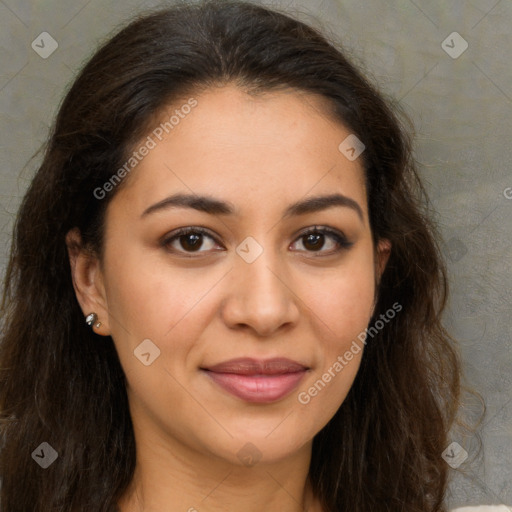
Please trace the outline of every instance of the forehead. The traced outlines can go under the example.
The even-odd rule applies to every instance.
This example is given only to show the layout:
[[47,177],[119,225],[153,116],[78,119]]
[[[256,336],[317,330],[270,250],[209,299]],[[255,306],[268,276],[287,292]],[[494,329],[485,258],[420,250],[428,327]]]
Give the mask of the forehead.
[[[209,89],[196,95],[186,96],[161,110],[154,118],[153,126],[135,147],[135,151],[150,140],[152,147],[134,168],[121,194],[141,211],[150,204],[176,192],[212,194],[239,205],[241,209],[260,206],[270,201],[275,203],[294,202],[301,196],[340,192],[359,202],[366,213],[366,197],[364,175],[361,159],[348,160],[338,147],[352,132],[327,113],[329,103],[322,97],[290,89],[251,95],[232,85],[223,87]],[[254,198],[256,202],[249,203],[249,198]]]

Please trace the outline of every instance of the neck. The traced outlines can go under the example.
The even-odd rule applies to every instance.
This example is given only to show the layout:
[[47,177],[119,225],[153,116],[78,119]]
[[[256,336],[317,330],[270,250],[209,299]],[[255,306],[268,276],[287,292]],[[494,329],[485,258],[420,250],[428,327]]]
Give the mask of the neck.
[[170,437],[143,429],[138,430],[134,424],[137,443],[137,461],[135,473],[130,487],[119,502],[119,512],[211,512],[221,510],[243,510],[249,512],[321,512],[319,505],[313,496],[308,478],[308,471],[311,458],[311,442],[284,460],[263,463],[259,462],[252,466],[231,463],[212,454],[185,446]]

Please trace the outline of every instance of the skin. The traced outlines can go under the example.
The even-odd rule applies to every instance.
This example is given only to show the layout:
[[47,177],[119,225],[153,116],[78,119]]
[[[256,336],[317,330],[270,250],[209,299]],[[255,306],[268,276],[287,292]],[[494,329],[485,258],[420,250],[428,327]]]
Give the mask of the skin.
[[[325,114],[322,98],[289,90],[250,96],[232,84],[197,94],[198,105],[135,168],[108,206],[102,260],[72,246],[80,238],[76,229],[68,234],[68,245],[76,294],[85,315],[96,311],[101,325],[94,332],[113,338],[127,379],[129,400],[137,447],[137,466],[132,485],[119,504],[122,512],[235,510],[280,512],[321,511],[320,504],[313,498],[307,477],[313,437],[328,423],[345,398],[355,378],[363,351],[359,352],[307,405],[299,402],[298,395],[319,380],[368,325],[374,306],[375,283],[389,259],[390,242],[372,243],[361,160],[349,161],[337,147],[351,132]],[[251,404],[224,391],[201,372],[200,368],[238,357],[287,357],[310,367],[299,387],[286,397],[271,404]],[[237,215],[213,215],[188,208],[166,208],[142,215],[147,208],[178,192],[208,195],[233,204]],[[282,219],[283,211],[295,201],[336,192],[349,197],[361,207],[362,220],[353,209],[343,205]],[[190,251],[189,239],[175,239],[165,247],[159,243],[164,236],[189,225],[207,228],[215,239],[204,236],[198,252]],[[315,226],[327,226],[344,234],[353,245],[345,249],[327,234],[315,249],[300,233]],[[146,367],[133,353],[144,339],[150,339],[160,349],[160,356]],[[248,264],[235,250],[250,235],[264,250],[254,262]],[[251,442],[261,460],[247,467],[236,454]]]

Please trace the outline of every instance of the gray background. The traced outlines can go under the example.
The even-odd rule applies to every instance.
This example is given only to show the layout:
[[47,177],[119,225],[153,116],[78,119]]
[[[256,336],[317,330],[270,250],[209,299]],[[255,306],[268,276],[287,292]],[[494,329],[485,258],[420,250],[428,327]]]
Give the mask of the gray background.
[[[455,430],[451,440],[460,444],[470,454],[461,471],[454,471],[448,505],[505,503],[512,506],[512,372],[510,312],[512,303],[511,249],[512,177],[509,169],[512,158],[512,65],[512,0],[445,1],[391,0],[384,2],[373,0],[289,1],[264,2],[278,6],[322,28],[337,39],[386,94],[400,101],[416,127],[416,156],[442,230],[449,266],[452,295],[445,322],[461,346],[465,368],[465,382],[481,394],[488,410],[476,436]],[[118,26],[136,13],[163,3],[131,0],[120,3],[109,1],[0,0],[0,110],[1,114],[0,173],[0,271],[4,271],[15,212],[39,159],[31,159],[44,140],[67,85],[97,45],[115,32]],[[44,60],[30,46],[42,32],[47,32],[59,43],[56,51]],[[446,53],[441,43],[455,31],[467,41],[468,49],[455,59]],[[464,409],[469,418],[477,415],[482,405],[468,394]],[[457,39],[447,38],[452,52],[462,49]],[[478,437],[483,441],[483,449],[478,451]]]

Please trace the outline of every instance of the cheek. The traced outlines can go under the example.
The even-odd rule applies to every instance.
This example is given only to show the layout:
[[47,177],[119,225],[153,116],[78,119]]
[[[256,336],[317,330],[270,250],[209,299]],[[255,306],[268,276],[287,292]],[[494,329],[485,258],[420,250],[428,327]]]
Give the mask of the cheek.
[[342,403],[350,390],[359,368],[364,349],[364,334],[371,316],[374,300],[375,285],[372,259],[363,254],[354,258],[355,263],[347,266],[345,271],[341,271],[322,281],[323,286],[309,287],[305,300],[311,310],[310,321],[314,323],[311,329],[315,332],[316,354],[316,363],[310,376],[300,388],[297,399],[303,408],[305,423],[311,420],[317,428],[330,420]]
[[117,265],[110,265],[107,282],[109,311],[113,320],[112,331],[122,336],[128,332],[135,338],[149,338],[164,339],[179,323],[186,322],[188,313],[194,310],[201,300],[214,286],[219,277],[205,271],[201,276],[197,270],[173,269],[169,266],[144,261],[144,257],[138,258],[134,255],[123,258]]
[[[185,409],[190,406],[188,393],[183,393],[182,384],[185,380],[187,357],[201,333],[202,326],[197,315],[207,317],[202,301],[218,280],[218,276],[205,273],[203,278],[190,279],[190,275],[182,269],[172,269],[146,261],[134,253],[121,259],[114,255],[109,259],[120,263],[109,267],[107,281],[109,316],[111,332],[132,396],[137,404],[144,403],[154,412],[166,407]],[[142,354],[149,353],[149,365],[145,365]]]
[[373,259],[368,251],[359,251],[353,253],[344,265],[324,276],[318,282],[307,280],[303,290],[304,301],[311,311],[312,320],[316,319],[319,336],[324,343],[325,351],[340,350],[363,330],[365,329],[370,318],[374,302],[375,282]]
[[312,288],[307,296],[307,302],[318,321],[324,323],[325,331],[325,339],[333,343],[337,340],[344,340],[355,331],[365,328],[370,316],[373,304],[374,294],[374,282],[366,276],[361,276],[361,279],[354,279],[353,275],[330,280],[325,287],[317,288]]

